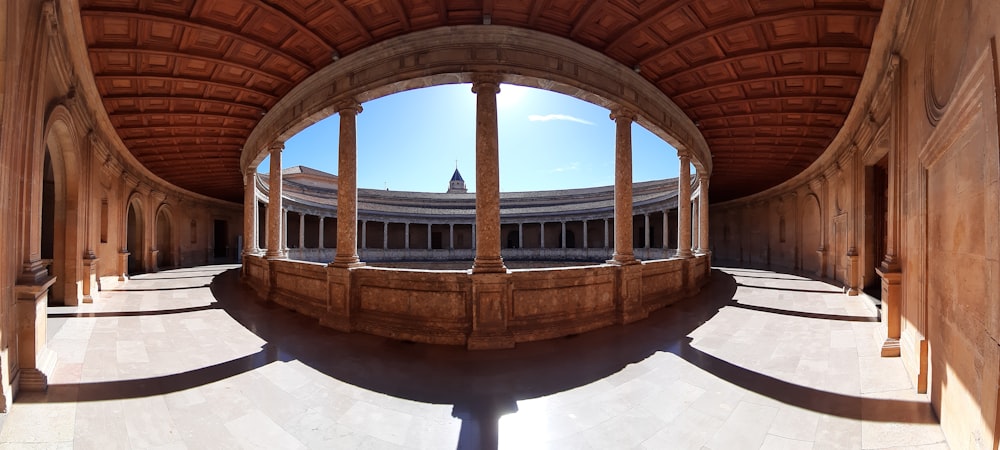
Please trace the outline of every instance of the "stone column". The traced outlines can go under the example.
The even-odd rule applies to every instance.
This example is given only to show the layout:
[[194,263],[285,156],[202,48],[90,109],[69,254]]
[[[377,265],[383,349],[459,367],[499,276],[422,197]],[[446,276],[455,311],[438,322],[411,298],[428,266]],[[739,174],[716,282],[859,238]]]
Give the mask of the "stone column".
[[561,248],[564,249],[566,248],[566,223],[565,221],[561,221]]
[[287,256],[288,244],[287,242],[288,238],[288,217],[289,211],[286,209],[282,209],[282,222],[281,227],[284,235],[282,239],[282,249],[283,253]]
[[700,193],[699,198],[699,253],[708,255],[710,246],[709,235],[709,176],[706,174],[699,174]]
[[632,210],[633,195],[632,188],[632,152],[631,125],[635,118],[635,113],[625,108],[621,108],[612,112],[611,119],[615,121],[616,127],[615,156],[615,172],[614,239],[615,247],[613,256],[609,263],[620,264],[630,264],[636,262],[633,249]]
[[361,223],[361,248],[363,249],[367,249],[367,220],[362,220]]
[[651,238],[650,221],[650,217],[647,212],[644,216],[644,235],[645,233],[644,239],[645,239],[643,247],[647,249],[651,247]]
[[283,248],[282,240],[283,236],[282,217],[283,213],[282,204],[282,184],[281,161],[281,153],[284,148],[284,142],[276,142],[269,147],[270,164],[268,181],[269,185],[269,202],[267,210],[267,241],[268,247],[265,255],[266,259],[281,259],[286,257]]
[[523,248],[523,223],[518,223],[518,248]]
[[357,208],[357,142],[356,121],[357,115],[363,111],[361,105],[354,101],[350,101],[338,106],[337,110],[340,116],[340,128],[338,162],[337,229],[337,245],[335,257],[332,263],[333,267],[344,268],[362,266],[357,250],[357,225],[358,221]]
[[[890,113],[891,139],[888,154],[885,254],[876,271],[881,279],[882,321],[885,327],[886,337],[881,347],[881,356],[886,357],[900,356],[902,292],[903,273],[899,258],[903,221],[902,199],[904,191],[904,181],[906,161],[908,111],[905,102],[901,101],[904,97],[906,88],[899,73],[902,62],[898,54],[893,54],[890,61],[891,65],[888,76],[892,79],[890,98],[892,100]],[[917,392],[927,392],[927,372],[923,370],[917,376]],[[925,324],[925,313],[920,313],[912,321]],[[921,355],[925,353],[926,345],[919,346]],[[925,365],[920,363],[919,367],[923,369]]]
[[476,126],[476,223],[478,231],[475,238],[476,255],[473,267],[473,273],[506,272],[501,254],[500,235],[499,155],[499,150],[496,95],[500,92],[499,80],[485,77],[473,82],[472,91],[477,95]]
[[319,222],[318,249],[325,249],[325,216],[319,216]]
[[449,225],[449,250],[454,250],[454,224],[452,223],[450,224]]
[[304,233],[305,235],[305,213],[299,212],[299,236],[298,249],[305,249]]
[[428,222],[427,227],[427,250],[432,250],[432,234],[431,230],[432,228],[432,224]]
[[[256,254],[257,250],[257,224],[258,220],[257,215],[256,188],[256,167],[248,168],[244,176],[244,240],[243,257]],[[244,269],[247,264],[244,263]]]
[[587,220],[583,220],[582,222],[583,228],[583,244],[582,248],[587,249],[589,248],[588,241],[588,227]]
[[92,303],[94,298],[97,294],[100,284],[98,276],[98,263],[99,259],[96,254],[99,238],[99,231],[96,220],[100,213],[98,208],[101,204],[100,200],[92,202],[95,183],[99,176],[103,175],[103,170],[99,165],[102,161],[98,160],[98,139],[95,132],[91,131],[87,134],[88,144],[85,148],[83,169],[86,173],[83,178],[84,197],[84,249],[82,263],[82,296],[81,301],[85,303]]
[[604,248],[608,248],[609,244],[609,230],[608,219],[604,219],[603,224],[604,222]]
[[408,222],[404,224],[404,249],[409,250],[410,248],[410,223]]
[[384,220],[383,224],[382,247],[383,250],[388,249],[387,241],[388,237],[388,226],[389,222]]
[[683,150],[678,150],[678,155],[680,164],[678,195],[678,251],[677,256],[681,258],[688,258],[692,257],[691,221],[690,178],[690,156],[688,152]]
[[544,222],[540,222],[540,248],[543,249],[545,248],[545,239],[544,226]]
[[663,237],[662,248],[665,250],[669,249],[669,237],[670,233],[669,228],[669,210],[665,210],[662,212],[663,218],[663,228],[662,233]]

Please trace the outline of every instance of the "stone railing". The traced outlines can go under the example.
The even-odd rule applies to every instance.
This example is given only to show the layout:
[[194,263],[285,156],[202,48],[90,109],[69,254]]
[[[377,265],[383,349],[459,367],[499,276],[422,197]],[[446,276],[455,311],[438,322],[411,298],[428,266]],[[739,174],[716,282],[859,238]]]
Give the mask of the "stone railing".
[[607,265],[544,269],[511,270],[506,273],[473,274],[470,270],[440,271],[362,267],[350,269],[294,260],[268,260],[258,256],[247,256],[244,261],[243,280],[254,288],[263,300],[273,302],[319,320],[321,324],[345,332],[357,331],[397,339],[428,343],[463,345],[471,349],[512,347],[517,343],[567,336],[615,324],[629,323],[644,318],[651,312],[698,292],[707,279],[710,269],[707,255],[699,255],[693,258],[657,260],[628,265]]
[[[470,269],[475,256],[475,249],[358,249],[360,260],[370,262],[416,261],[427,262],[452,261],[468,261]],[[599,262],[611,259],[613,248],[549,248],[545,249],[533,248],[521,248],[517,249],[503,248],[501,252],[503,259],[513,261],[558,261]],[[336,254],[336,248],[288,248],[288,258],[292,260],[326,263],[333,261]],[[636,257],[642,260],[654,260],[671,258],[676,255],[676,249],[650,248],[636,248],[632,250]]]

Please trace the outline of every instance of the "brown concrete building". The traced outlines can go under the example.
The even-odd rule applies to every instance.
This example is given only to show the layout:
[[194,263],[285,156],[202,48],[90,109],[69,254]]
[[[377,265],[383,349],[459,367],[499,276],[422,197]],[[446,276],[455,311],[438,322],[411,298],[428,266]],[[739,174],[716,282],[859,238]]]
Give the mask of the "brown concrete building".
[[[1000,437],[1000,120],[998,113],[1000,4],[992,0],[679,0],[675,1],[491,0],[6,0],[0,6],[0,234],[0,406],[16,412],[21,397],[53,403],[145,397],[197,387],[167,383],[143,391],[159,375],[99,387],[80,398],[30,397],[61,371],[88,366],[81,353],[47,346],[50,303],[83,313],[118,301],[112,290],[140,282],[129,276],[242,259],[241,279],[263,299],[285,306],[343,333],[479,348],[509,348],[554,337],[599,335],[613,324],[627,336],[666,315],[710,322],[685,308],[663,308],[693,295],[713,295],[726,287],[710,264],[809,274],[843,288],[842,296],[791,287],[785,295],[823,295],[826,302],[850,302],[867,289],[881,299],[877,344],[857,344],[905,367],[906,392],[928,401],[950,447],[997,448]],[[475,194],[454,194],[465,211],[474,208],[474,237],[469,222],[469,269],[460,271],[412,271],[365,267],[369,239],[400,224],[366,222],[370,204],[356,187],[356,125],[366,101],[398,92],[445,83],[471,83],[477,101]],[[616,124],[614,188],[594,195],[614,202],[606,264],[561,270],[510,270],[503,253],[510,229],[499,190],[496,93],[506,83],[552,90],[606,107]],[[283,141],[332,113],[340,116],[336,231],[307,215],[297,223],[335,246],[327,264],[288,260],[285,216],[281,164]],[[635,121],[676,147],[682,168],[677,188],[677,254],[662,260],[637,252],[635,217],[647,217],[631,178],[631,125]],[[697,360],[737,385],[810,411],[842,418],[890,417],[911,403],[891,399],[851,416],[830,405],[859,398],[784,381],[706,357]],[[268,189],[256,189],[258,164],[270,155]],[[735,328],[718,326],[690,332],[712,349],[709,329],[721,336]],[[85,426],[95,416],[79,412],[74,426],[84,437],[102,434]],[[755,402],[719,420],[762,417]],[[118,342],[119,362],[129,360],[138,341]],[[580,222],[587,235],[596,218],[568,215],[557,221]],[[306,205],[289,184],[289,210]],[[436,224],[405,229],[429,232],[433,251]],[[560,389],[525,390],[531,397],[574,386],[556,383]],[[225,426],[254,430],[252,417]],[[455,404],[454,418],[479,414]],[[203,328],[185,339],[208,338],[213,330]],[[799,312],[816,321],[830,314]],[[823,373],[839,373],[831,361]]]

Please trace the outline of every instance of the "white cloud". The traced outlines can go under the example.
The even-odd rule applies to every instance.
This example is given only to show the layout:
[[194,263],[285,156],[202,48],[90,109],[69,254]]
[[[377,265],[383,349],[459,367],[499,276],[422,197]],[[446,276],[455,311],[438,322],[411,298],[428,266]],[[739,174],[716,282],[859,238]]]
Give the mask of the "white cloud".
[[580,163],[578,162],[574,162],[566,166],[560,167],[555,168],[550,171],[556,173],[572,171],[577,170],[579,169]]
[[529,121],[537,121],[544,122],[556,120],[563,121],[567,121],[579,123],[587,125],[595,125],[591,122],[583,119],[568,115],[560,114],[550,114],[546,115],[529,115],[528,117]]

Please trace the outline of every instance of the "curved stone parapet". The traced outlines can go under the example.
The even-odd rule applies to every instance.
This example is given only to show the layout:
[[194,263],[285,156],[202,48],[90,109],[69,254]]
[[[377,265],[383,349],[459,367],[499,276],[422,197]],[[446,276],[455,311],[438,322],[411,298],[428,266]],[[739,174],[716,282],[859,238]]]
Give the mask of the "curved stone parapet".
[[708,255],[650,261],[629,265],[606,264],[582,267],[512,270],[503,273],[473,274],[470,270],[439,271],[366,267],[338,268],[323,264],[289,260],[269,260],[253,254],[245,258],[246,280],[262,298],[316,319],[325,325],[344,332],[362,332],[395,339],[438,344],[462,345],[472,349],[509,348],[517,343],[556,338],[580,333],[611,325],[630,323],[644,318],[651,312],[698,292],[707,279],[710,269]]

